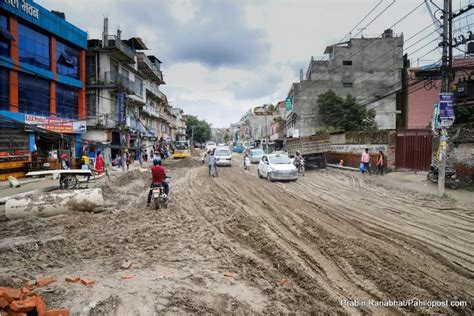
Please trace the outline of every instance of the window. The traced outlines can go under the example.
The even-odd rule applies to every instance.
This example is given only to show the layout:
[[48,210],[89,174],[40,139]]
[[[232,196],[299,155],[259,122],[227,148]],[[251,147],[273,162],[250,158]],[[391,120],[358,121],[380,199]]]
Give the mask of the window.
[[343,87],[348,88],[352,88],[353,87],[353,83],[351,82],[343,82]]
[[0,68],[0,110],[4,110],[8,111],[9,109],[9,85],[8,77],[9,71],[5,68]]
[[19,38],[19,61],[25,63],[49,70],[50,68],[50,52],[49,37],[24,25],[20,23],[18,24]]
[[87,116],[95,116],[96,114],[96,95],[94,94],[86,94],[86,106]]
[[44,116],[50,116],[50,82],[46,80],[24,73],[19,73],[19,79],[18,77],[19,85],[18,91],[19,95],[19,112],[23,113],[43,115]]
[[13,37],[11,35],[8,30],[8,20],[6,16],[0,15],[0,56],[4,56],[8,57],[9,55],[9,44]]
[[71,88],[65,86],[60,84],[56,84],[56,112],[57,116],[67,118],[77,118],[78,114],[78,90]]
[[346,66],[352,66],[352,60],[343,60],[343,65]]
[[72,78],[79,79],[79,61],[80,55],[78,50],[71,47],[57,40],[56,45],[56,52],[57,70],[58,74],[64,75]]

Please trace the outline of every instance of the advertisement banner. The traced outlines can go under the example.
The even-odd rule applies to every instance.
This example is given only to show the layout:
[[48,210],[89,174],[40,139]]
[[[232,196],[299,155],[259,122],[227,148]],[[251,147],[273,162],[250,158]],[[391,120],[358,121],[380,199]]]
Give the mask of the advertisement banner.
[[455,117],[454,108],[454,97],[453,93],[440,93],[439,96],[439,118],[440,122],[447,121],[454,121]]
[[34,125],[39,128],[54,132],[67,134],[80,133],[85,133],[87,129],[85,121],[74,121],[60,118],[50,117],[45,117],[33,115],[25,115],[25,124]]

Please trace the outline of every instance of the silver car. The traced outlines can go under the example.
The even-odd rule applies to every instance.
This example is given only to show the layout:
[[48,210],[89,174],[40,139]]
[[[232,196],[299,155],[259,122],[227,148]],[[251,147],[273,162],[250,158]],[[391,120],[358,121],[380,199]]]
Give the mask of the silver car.
[[219,166],[231,166],[232,162],[232,152],[227,148],[229,147],[217,147],[214,154],[216,158],[216,164]]
[[250,149],[248,153],[251,163],[259,163],[263,155],[265,155],[265,152],[261,149]]

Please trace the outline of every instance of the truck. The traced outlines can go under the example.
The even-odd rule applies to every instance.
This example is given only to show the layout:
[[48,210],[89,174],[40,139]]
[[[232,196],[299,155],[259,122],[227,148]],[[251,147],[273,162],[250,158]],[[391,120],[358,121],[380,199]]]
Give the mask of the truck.
[[319,168],[326,168],[326,158],[325,153],[330,151],[331,147],[330,148],[331,143],[330,140],[329,135],[313,135],[311,136],[306,136],[294,138],[287,138],[287,144],[288,154],[290,157],[294,157],[297,151],[300,151],[305,161],[305,165],[308,167]]

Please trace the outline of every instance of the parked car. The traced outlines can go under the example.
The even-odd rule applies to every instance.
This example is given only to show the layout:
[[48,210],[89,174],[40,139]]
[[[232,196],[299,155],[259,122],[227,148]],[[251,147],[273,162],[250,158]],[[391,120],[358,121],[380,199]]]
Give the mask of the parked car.
[[244,150],[245,149],[242,143],[241,142],[237,142],[233,147],[233,151],[238,153],[242,153]]
[[248,155],[250,159],[251,163],[259,163],[263,155],[265,155],[265,152],[261,149],[251,149],[248,151]]
[[283,154],[271,154],[267,155],[263,155],[259,163],[258,170],[257,170],[259,178],[263,178],[266,177],[269,181],[280,180],[292,180],[294,181],[298,179],[298,175],[297,168],[293,164],[288,156]]
[[226,165],[227,166],[231,166],[232,162],[232,153],[229,149],[228,147],[217,147],[214,154],[216,158],[216,162],[218,166],[222,166]]

